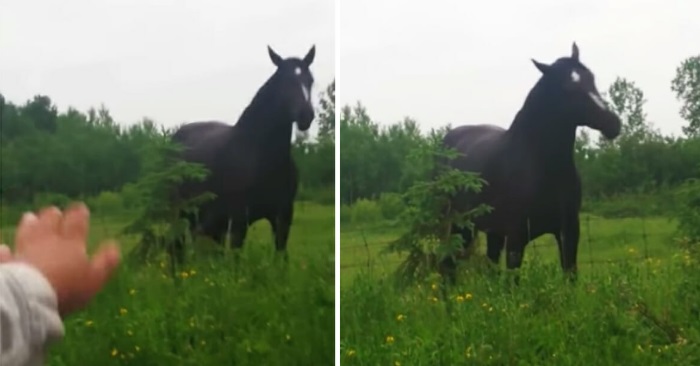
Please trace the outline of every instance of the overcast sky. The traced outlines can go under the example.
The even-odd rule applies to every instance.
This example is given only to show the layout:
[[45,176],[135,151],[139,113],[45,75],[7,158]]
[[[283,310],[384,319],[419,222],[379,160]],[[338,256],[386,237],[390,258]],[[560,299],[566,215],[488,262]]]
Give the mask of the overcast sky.
[[316,44],[316,57],[311,69],[316,81],[313,92],[316,103],[319,94],[335,77],[334,0],[257,0],[253,1],[175,0],[60,0],[0,0],[0,91],[10,102],[23,103],[37,94],[48,95],[62,112],[70,105],[82,110],[104,103],[118,122],[131,124],[146,116],[168,126],[194,120],[216,119],[234,123],[257,90],[275,70],[266,49],[268,44],[283,57],[303,57],[312,45]]
[[559,57],[570,55],[572,41],[578,42],[581,61],[594,72],[601,93],[618,75],[634,81],[646,94],[648,118],[665,133],[680,133],[683,122],[678,113],[680,106],[669,87],[676,68],[685,57],[700,54],[700,22],[696,19],[700,11],[700,1],[688,0],[663,1],[659,0],[496,0],[483,1],[445,0],[417,1],[395,0],[346,0],[340,4],[340,71],[341,105],[352,104],[359,100],[366,106],[371,117],[383,123],[394,123],[409,115],[426,127],[453,124],[488,123],[508,127],[540,74],[529,59],[550,63]]

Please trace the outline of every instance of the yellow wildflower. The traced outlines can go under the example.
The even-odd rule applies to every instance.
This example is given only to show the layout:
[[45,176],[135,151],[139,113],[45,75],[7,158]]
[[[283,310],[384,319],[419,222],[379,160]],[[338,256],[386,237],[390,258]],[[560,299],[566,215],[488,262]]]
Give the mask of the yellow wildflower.
[[189,277],[189,273],[185,271],[184,271],[182,272],[181,272],[180,276],[184,279]]
[[127,314],[128,312],[129,311],[125,308],[120,308],[119,312],[121,316],[122,315],[123,316]]
[[95,323],[91,320],[87,320],[86,322],[85,320],[85,326],[89,327],[93,325]]
[[462,295],[458,295],[457,297],[456,295],[456,301],[462,303],[460,302],[464,302],[464,297]]
[[403,322],[401,321],[405,320],[405,315],[401,314],[398,314],[396,318],[398,322]]
[[390,335],[386,337],[386,343],[389,344],[393,344],[395,340],[393,336]]
[[349,357],[353,357],[356,353],[356,351],[352,349],[348,349],[350,350],[346,351],[346,356]]
[[115,348],[113,348],[111,352],[111,356],[114,357],[116,357],[118,354],[118,350]]
[[472,298],[472,294],[470,293],[466,293],[465,296],[465,300],[471,300]]

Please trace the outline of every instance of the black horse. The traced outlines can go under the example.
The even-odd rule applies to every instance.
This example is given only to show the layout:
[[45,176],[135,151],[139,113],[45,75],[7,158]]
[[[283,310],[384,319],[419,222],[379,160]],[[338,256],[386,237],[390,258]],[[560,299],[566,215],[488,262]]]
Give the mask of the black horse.
[[[494,264],[499,262],[501,252],[505,247],[507,252],[506,265],[510,270],[521,266],[525,246],[532,240],[546,233],[554,235],[559,247],[561,265],[565,273],[575,274],[579,237],[579,212],[581,204],[581,182],[574,161],[574,143],[578,126],[586,126],[598,130],[609,140],[619,136],[621,125],[620,118],[605,105],[596,87],[593,73],[579,61],[579,50],[574,42],[570,57],[560,58],[550,65],[531,60],[542,75],[529,94],[508,130],[488,125],[460,126],[449,131],[442,141],[446,147],[456,149],[460,155],[449,164],[459,170],[479,173],[487,183],[478,194],[461,193],[454,197],[453,207],[463,209],[484,203],[492,207],[492,211],[474,220],[474,230],[453,226],[453,233],[461,234],[465,248],[472,244],[477,231],[485,231],[487,238],[487,256]],[[451,282],[455,281],[456,260],[448,256],[441,264],[441,269]]]
[[[231,126],[218,121],[196,122],[184,125],[172,136],[172,140],[184,147],[182,157],[185,161],[203,164],[209,171],[208,177],[202,182],[187,181],[178,187],[179,197],[187,199],[208,192],[215,194],[216,198],[201,205],[197,214],[182,214],[189,222],[191,232],[210,237],[221,244],[230,225],[232,246],[239,249],[243,246],[248,226],[260,219],[267,219],[272,226],[277,253],[283,253],[285,260],[288,237],[294,214],[294,204],[298,183],[298,172],[291,154],[291,143],[294,121],[302,132],[308,130],[316,115],[311,101],[311,92],[314,80],[309,68],[315,58],[315,45],[310,49],[303,59],[295,58],[284,59],[268,46],[269,56],[277,69],[258,91],[235,125]],[[183,243],[180,239],[174,246],[176,258],[183,261]]]

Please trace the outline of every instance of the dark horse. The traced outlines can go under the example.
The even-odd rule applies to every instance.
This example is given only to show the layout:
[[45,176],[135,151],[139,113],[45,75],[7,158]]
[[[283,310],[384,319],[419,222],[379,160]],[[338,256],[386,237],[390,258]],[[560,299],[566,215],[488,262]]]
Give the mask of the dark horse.
[[[260,219],[266,219],[270,222],[275,239],[276,250],[287,258],[286,249],[290,227],[293,221],[294,205],[298,183],[298,172],[291,154],[291,142],[294,121],[302,132],[308,130],[316,115],[311,101],[311,92],[314,80],[309,68],[315,57],[314,45],[302,59],[290,58],[284,59],[268,46],[269,57],[277,69],[259,90],[233,127],[218,121],[195,122],[184,125],[171,138],[185,148],[182,155],[185,161],[203,164],[209,171],[208,177],[202,182],[187,181],[177,188],[180,197],[189,198],[208,192],[215,194],[217,198],[200,205],[198,215],[183,214],[189,221],[191,232],[206,235],[217,242],[222,243],[230,225],[232,246],[239,249],[243,246],[248,226]],[[183,243],[180,239],[174,247],[175,255],[179,261],[183,261]]]
[[[478,230],[485,232],[487,237],[487,256],[494,264],[499,262],[501,251],[506,248],[506,265],[509,270],[521,267],[525,245],[543,234],[553,234],[558,244],[561,265],[565,273],[575,274],[579,237],[579,212],[581,204],[581,182],[574,161],[574,143],[578,126],[586,126],[598,130],[609,140],[619,136],[621,125],[620,118],[605,105],[596,87],[593,73],[579,61],[579,50],[574,42],[570,57],[560,58],[550,65],[531,60],[542,75],[527,96],[524,104],[507,130],[491,125],[460,126],[449,131],[442,141],[446,147],[456,149],[460,155],[450,165],[460,170],[479,173],[487,183],[478,194],[461,193],[454,198],[453,207],[463,209],[480,204],[492,206],[492,211],[474,220],[474,229],[454,227],[452,232],[461,234],[466,248],[471,244]],[[451,282],[455,281],[456,260],[448,256],[441,264],[441,270]]]

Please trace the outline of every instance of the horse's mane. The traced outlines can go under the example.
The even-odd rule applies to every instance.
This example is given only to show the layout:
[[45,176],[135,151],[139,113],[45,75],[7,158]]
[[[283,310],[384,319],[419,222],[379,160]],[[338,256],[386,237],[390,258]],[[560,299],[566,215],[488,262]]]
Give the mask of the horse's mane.
[[256,123],[251,117],[254,112],[273,106],[276,101],[274,100],[275,96],[273,92],[279,80],[279,71],[277,71],[266,80],[266,81],[258,90],[248,105],[244,110],[238,119],[235,125],[238,126],[245,126],[251,123]]

